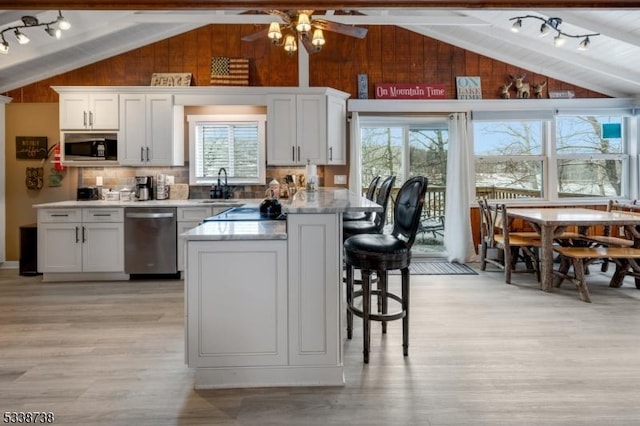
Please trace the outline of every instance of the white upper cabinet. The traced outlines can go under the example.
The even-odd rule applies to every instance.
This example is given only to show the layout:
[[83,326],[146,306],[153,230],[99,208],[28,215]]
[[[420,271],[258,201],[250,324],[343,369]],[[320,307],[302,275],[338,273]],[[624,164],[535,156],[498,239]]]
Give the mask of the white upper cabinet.
[[120,94],[120,115],[121,127],[118,142],[118,160],[120,165],[127,166],[170,166],[183,164],[183,152],[182,139],[174,140],[174,133],[173,97],[169,94]]
[[60,95],[59,114],[60,112],[60,126],[61,130],[118,130],[119,126],[118,103],[118,93],[65,93]]
[[323,93],[313,90],[300,89],[297,93],[281,93],[267,95],[267,164],[272,165],[305,165],[308,161],[312,164],[345,164],[346,100],[347,94],[323,88]]

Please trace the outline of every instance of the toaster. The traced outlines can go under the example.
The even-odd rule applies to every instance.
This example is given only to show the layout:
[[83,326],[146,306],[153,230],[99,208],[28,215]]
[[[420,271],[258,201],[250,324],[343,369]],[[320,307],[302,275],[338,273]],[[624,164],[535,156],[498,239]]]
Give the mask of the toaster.
[[77,200],[80,201],[98,200],[99,198],[99,192],[97,187],[81,187],[77,189]]

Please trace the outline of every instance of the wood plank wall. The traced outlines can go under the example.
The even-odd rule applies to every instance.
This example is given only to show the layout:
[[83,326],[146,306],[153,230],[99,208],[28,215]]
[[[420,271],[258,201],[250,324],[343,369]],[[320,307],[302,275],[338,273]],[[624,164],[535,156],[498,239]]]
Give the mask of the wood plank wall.
[[[357,74],[368,74],[369,98],[374,99],[374,84],[379,83],[439,83],[445,85],[448,98],[455,99],[455,76],[480,76],[484,99],[499,99],[498,87],[508,81],[508,75],[526,73],[526,81],[532,83],[547,81],[547,90],[574,90],[577,97],[605,97],[604,95],[476,54],[398,27],[388,26],[371,26],[364,40],[329,32],[325,35],[327,43],[321,52],[310,55],[310,86],[329,86],[357,96]],[[290,57],[280,48],[271,46],[266,39],[249,42],[242,42],[240,37],[265,28],[257,25],[210,25],[160,41],[6,93],[15,102],[58,102],[57,94],[49,87],[58,85],[99,86],[148,86],[153,72],[192,72],[192,86],[210,86],[210,57],[219,56],[250,58],[250,86],[298,86],[298,64],[296,56]]]

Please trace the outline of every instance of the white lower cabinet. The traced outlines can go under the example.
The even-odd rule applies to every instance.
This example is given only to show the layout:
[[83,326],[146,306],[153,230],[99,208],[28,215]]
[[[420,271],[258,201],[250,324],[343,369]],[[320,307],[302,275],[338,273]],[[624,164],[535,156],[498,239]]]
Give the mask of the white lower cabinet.
[[124,272],[124,237],[123,208],[90,208],[88,209],[39,209],[38,214],[38,271],[44,273],[103,272]]
[[260,241],[189,241],[187,245],[188,254],[186,299],[188,352],[187,358],[189,367],[229,367],[282,366],[287,364],[287,243],[281,240]]

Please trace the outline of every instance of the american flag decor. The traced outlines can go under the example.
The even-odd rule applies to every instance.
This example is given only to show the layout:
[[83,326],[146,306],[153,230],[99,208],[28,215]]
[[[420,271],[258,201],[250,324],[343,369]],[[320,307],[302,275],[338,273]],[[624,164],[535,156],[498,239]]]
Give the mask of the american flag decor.
[[249,82],[249,60],[247,59],[223,57],[213,57],[211,64],[211,85],[244,86],[248,86]]

